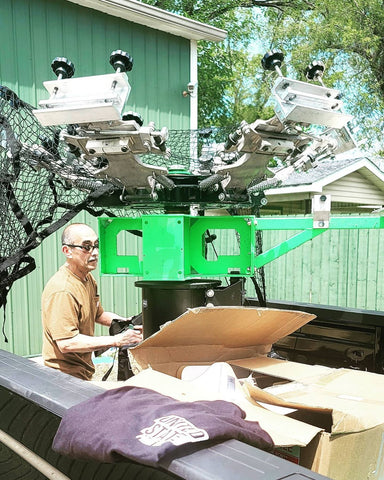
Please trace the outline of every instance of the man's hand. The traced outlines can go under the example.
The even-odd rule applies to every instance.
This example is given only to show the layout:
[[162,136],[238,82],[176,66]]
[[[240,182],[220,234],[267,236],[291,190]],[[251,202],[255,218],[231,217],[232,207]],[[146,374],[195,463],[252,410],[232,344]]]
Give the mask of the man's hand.
[[115,346],[120,348],[126,345],[128,345],[137,344],[143,340],[142,330],[142,326],[136,326],[132,329],[130,328],[126,330],[121,333],[114,336],[113,338],[114,338],[116,342]]
[[121,333],[114,336],[97,336],[95,337],[79,334],[71,338],[58,340],[56,342],[58,347],[62,353],[80,352],[80,353],[96,351],[102,348],[117,347],[122,347],[126,345],[135,345],[143,340],[142,331],[142,326],[138,325],[128,329]]

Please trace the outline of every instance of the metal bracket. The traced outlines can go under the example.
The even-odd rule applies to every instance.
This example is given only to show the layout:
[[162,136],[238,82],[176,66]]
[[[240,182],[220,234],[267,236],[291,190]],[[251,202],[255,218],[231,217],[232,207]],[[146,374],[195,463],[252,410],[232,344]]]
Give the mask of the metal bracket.
[[313,227],[314,228],[329,228],[330,215],[331,207],[331,195],[315,195],[312,200]]

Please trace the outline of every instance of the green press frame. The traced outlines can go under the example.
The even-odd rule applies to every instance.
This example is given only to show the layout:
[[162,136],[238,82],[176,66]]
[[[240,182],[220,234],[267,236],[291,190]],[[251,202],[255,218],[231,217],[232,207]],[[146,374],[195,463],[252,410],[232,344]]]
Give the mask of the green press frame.
[[[217,277],[245,277],[254,275],[255,270],[278,258],[328,230],[337,229],[384,229],[384,217],[379,216],[365,217],[330,217],[328,228],[315,228],[312,217],[281,218],[277,217],[261,218],[253,216],[196,216],[169,214],[163,215],[146,215],[136,218],[99,218],[100,254],[100,275],[122,275],[138,277],[150,281],[179,281]],[[206,237],[210,230],[231,230],[237,232],[238,244],[238,253],[221,255],[211,260],[206,256]],[[260,230],[282,230],[301,231],[281,243],[256,256],[256,232]],[[142,253],[131,255],[120,251],[118,237],[124,231],[140,233],[142,237]]]

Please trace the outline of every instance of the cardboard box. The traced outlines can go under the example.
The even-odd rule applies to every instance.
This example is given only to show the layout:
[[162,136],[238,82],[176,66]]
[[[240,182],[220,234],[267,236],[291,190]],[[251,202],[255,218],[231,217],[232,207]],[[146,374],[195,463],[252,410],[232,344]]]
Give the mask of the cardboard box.
[[184,400],[228,398],[227,392],[210,392],[208,388],[198,388],[198,380],[189,382],[178,380],[189,367],[225,362],[231,366],[237,377],[250,379],[242,385],[236,380],[236,394],[229,401],[235,401],[246,413],[247,419],[259,421],[260,425],[271,435],[277,447],[276,453],[335,480],[345,480],[384,479],[384,376],[365,372],[308,365],[269,358],[265,355],[277,340],[293,332],[312,319],[313,315],[295,311],[241,307],[202,307],[190,310],[136,347],[130,350],[131,362],[136,373],[148,369],[130,381],[134,384],[144,381],[145,386]]
[[279,339],[288,335],[313,319],[314,315],[302,312],[262,308],[240,307],[201,307],[190,309],[173,321],[168,323],[160,330],[147,339],[138,346],[130,350],[132,368],[135,373],[149,367],[153,369],[179,378],[183,367],[189,365],[209,365],[216,362],[258,357],[265,358],[266,353],[270,351],[271,345]]
[[[380,479],[384,478],[384,407],[383,396],[384,380],[383,376],[367,372],[343,369],[331,369],[318,375],[301,377],[302,369],[295,370],[295,364],[287,361],[283,369],[276,365],[266,365],[259,367],[251,361],[246,361],[246,371],[258,375],[263,374],[264,383],[275,375],[280,374],[287,382],[268,386],[262,388],[246,383],[244,385],[254,400],[264,405],[274,405],[294,410],[286,414],[291,418],[322,428],[322,430],[313,443],[299,452],[301,465],[336,480],[347,480]],[[280,450],[282,457],[285,450]],[[243,362],[236,362],[237,366]],[[235,371],[239,372],[234,364]],[[244,369],[243,363],[240,369]]]

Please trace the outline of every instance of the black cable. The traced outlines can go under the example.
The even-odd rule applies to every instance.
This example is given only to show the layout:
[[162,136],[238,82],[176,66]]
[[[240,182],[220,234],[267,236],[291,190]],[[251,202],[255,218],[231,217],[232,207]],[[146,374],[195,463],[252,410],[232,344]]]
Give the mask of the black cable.
[[115,347],[115,350],[111,367],[108,370],[104,375],[101,380],[102,381],[106,381],[111,373],[114,367],[116,358],[116,354],[119,349],[118,347]]

